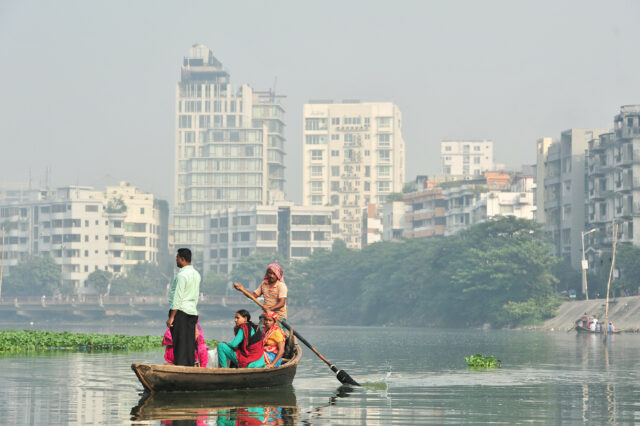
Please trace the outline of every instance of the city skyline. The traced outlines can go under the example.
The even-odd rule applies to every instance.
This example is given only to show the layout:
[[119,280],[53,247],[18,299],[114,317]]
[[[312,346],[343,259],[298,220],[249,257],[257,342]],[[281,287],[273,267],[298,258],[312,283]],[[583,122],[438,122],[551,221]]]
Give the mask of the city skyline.
[[[130,5],[124,15],[116,2],[107,6],[69,3],[29,5],[11,1],[0,8],[0,37],[7,41],[0,60],[6,73],[0,87],[5,95],[0,102],[0,131],[3,135],[3,152],[11,161],[3,163],[0,183],[27,182],[31,174],[34,186],[43,180],[47,166],[51,168],[51,187],[78,184],[95,186],[126,180],[173,203],[174,84],[178,75],[175,65],[195,42],[206,43],[233,74],[235,82],[248,82],[255,90],[272,89],[288,97],[282,100],[287,112],[286,199],[301,202],[302,105],[312,99],[359,99],[365,102],[393,102],[403,111],[407,154],[406,178],[439,171],[439,141],[448,138],[470,139],[487,138],[495,142],[496,161],[512,167],[535,163],[535,140],[571,128],[609,127],[611,113],[621,105],[637,103],[638,83],[633,74],[640,60],[624,52],[632,51],[640,30],[633,23],[635,3],[607,5],[578,2],[539,8],[495,2],[466,5],[464,14],[457,5],[416,3],[390,10],[382,3],[331,4],[323,12],[287,1],[257,6],[245,18],[246,31],[239,35],[233,19],[217,20],[216,26],[204,25],[212,16],[241,14],[240,6],[201,4],[178,12],[178,6],[155,7],[154,24],[142,19],[149,9],[145,2]],[[282,25],[282,31],[268,31],[274,23]],[[321,32],[323,21],[334,24]],[[107,31],[116,25],[119,32]]]

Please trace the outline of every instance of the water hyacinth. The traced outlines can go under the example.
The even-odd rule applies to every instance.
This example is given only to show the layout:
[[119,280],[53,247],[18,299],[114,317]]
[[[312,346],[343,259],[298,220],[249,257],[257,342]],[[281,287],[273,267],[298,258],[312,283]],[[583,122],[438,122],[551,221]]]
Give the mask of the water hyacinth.
[[465,358],[468,367],[477,368],[492,368],[501,367],[503,361],[497,359],[493,356],[489,356],[478,353]]
[[[11,353],[33,351],[64,350],[96,351],[113,350],[148,350],[162,347],[162,336],[135,336],[116,334],[92,334],[61,332],[54,332],[35,330],[1,330],[0,335],[0,353]],[[218,341],[210,340],[206,344],[211,348],[217,346]]]

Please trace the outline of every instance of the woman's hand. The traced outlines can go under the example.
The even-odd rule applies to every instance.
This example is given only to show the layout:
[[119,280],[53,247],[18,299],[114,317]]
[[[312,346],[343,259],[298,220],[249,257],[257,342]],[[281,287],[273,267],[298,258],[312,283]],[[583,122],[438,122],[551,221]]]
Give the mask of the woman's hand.
[[273,368],[273,364],[269,362],[267,362],[265,366],[265,368],[270,369],[268,368]]

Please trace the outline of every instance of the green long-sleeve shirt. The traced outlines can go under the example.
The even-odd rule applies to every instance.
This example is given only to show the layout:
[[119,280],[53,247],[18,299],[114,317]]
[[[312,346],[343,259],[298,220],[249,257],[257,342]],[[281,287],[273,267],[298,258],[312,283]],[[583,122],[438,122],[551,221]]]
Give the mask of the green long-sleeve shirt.
[[173,281],[169,294],[169,304],[171,310],[179,310],[190,315],[198,315],[197,310],[197,305],[199,294],[199,288],[201,280],[201,276],[192,265],[188,265],[181,268]]
[[[228,345],[232,348],[237,348],[242,342],[244,338],[244,333],[242,328],[240,328],[232,341],[228,342]],[[255,330],[251,327],[247,327],[250,329],[250,335],[252,336],[255,334]]]

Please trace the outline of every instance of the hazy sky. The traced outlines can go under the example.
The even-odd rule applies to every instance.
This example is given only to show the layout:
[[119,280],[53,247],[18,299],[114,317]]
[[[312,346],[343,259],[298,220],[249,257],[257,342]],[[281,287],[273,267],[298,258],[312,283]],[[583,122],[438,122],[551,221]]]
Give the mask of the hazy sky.
[[287,109],[287,196],[295,201],[301,200],[301,105],[310,99],[354,99],[395,102],[403,112],[407,159],[407,181],[419,174],[439,172],[439,142],[444,138],[493,138],[496,160],[514,168],[535,161],[535,140],[543,136],[558,137],[562,130],[573,127],[610,128],[620,105],[640,103],[640,2],[541,1],[533,2],[501,1],[227,1],[46,1],[2,0],[0,6],[0,183],[28,181],[30,169],[34,186],[43,179],[47,165],[52,168],[52,185],[80,184],[98,186],[124,179],[171,201],[173,190],[174,97],[182,60],[193,43],[205,43],[230,72],[233,85],[247,83],[258,90],[270,88],[277,76],[277,91],[288,96],[283,102]]

